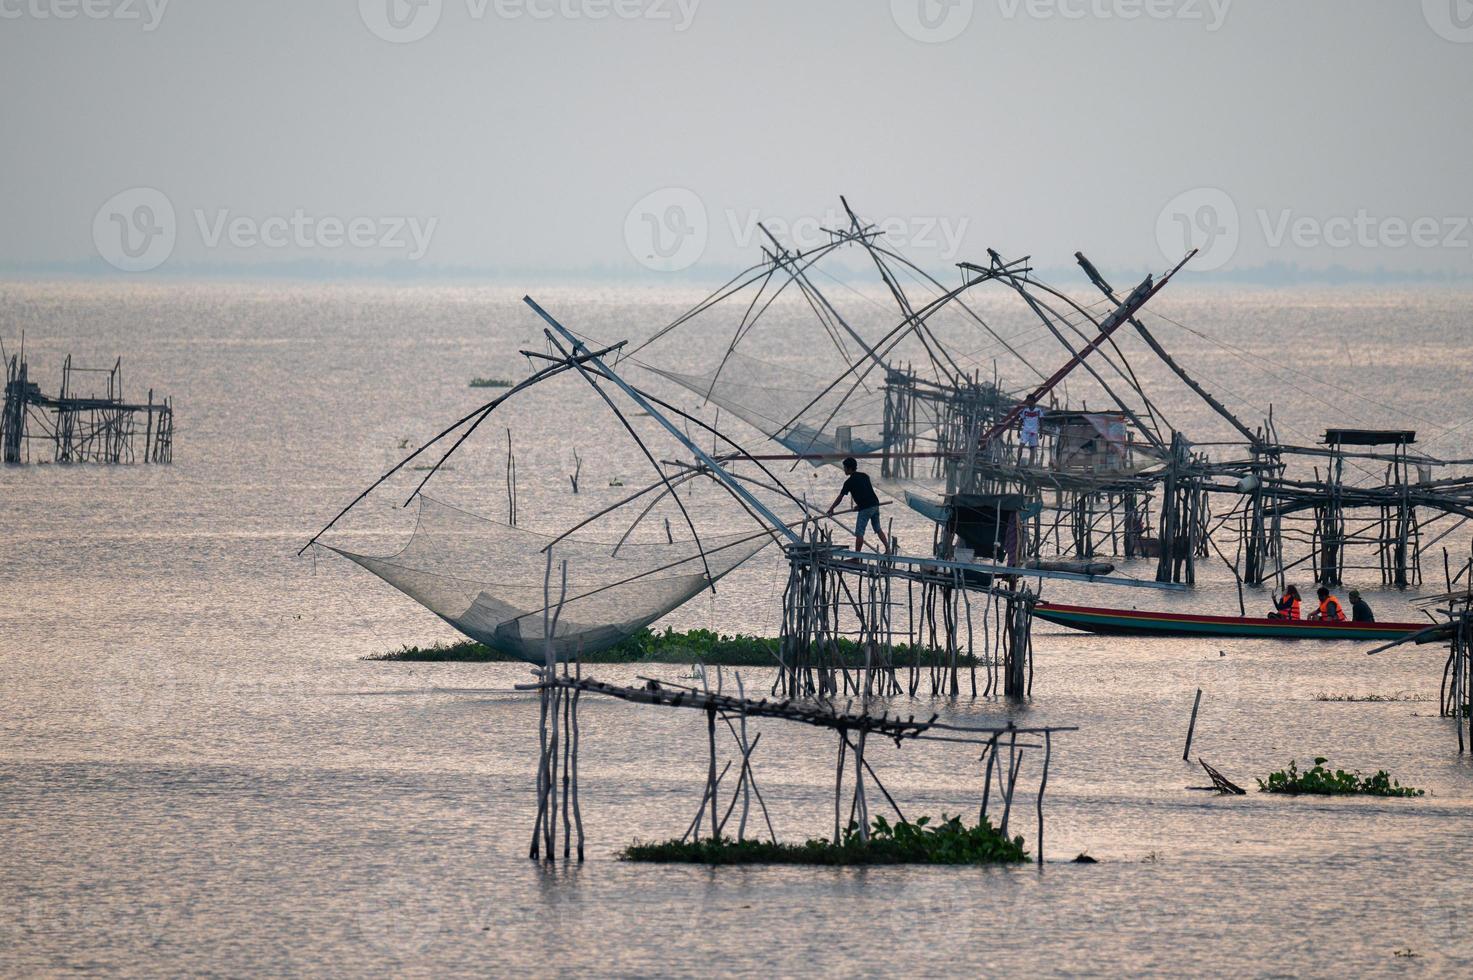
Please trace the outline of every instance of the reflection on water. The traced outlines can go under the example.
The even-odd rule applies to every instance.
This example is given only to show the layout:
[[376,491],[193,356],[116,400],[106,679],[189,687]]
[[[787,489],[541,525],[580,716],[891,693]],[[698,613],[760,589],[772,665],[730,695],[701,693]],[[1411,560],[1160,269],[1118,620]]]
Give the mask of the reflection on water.
[[[1081,726],[1058,740],[1049,789],[1048,867],[1039,869],[666,869],[620,865],[611,856],[626,841],[679,834],[699,802],[704,724],[698,716],[585,699],[582,781],[591,860],[583,868],[539,868],[524,857],[531,830],[536,703],[510,689],[527,678],[525,666],[367,663],[360,656],[452,636],[435,618],[344,562],[291,557],[308,535],[414,440],[479,403],[470,376],[518,374],[517,350],[538,336],[511,290],[76,285],[7,287],[0,297],[7,331],[25,328],[32,362],[111,359],[177,393],[179,429],[174,467],[6,469],[0,476],[6,545],[0,618],[0,834],[0,960],[10,972],[454,972],[711,973],[797,973],[1369,972],[1452,973],[1470,953],[1466,839],[1473,813],[1473,774],[1434,702],[1444,654],[1430,647],[1366,657],[1364,645],[1210,640],[1106,640],[1038,625],[1035,700],[1024,707],[966,700],[937,706],[949,716]],[[1301,367],[1345,387],[1395,392],[1405,417],[1310,383],[1270,388],[1240,357],[1205,344],[1182,353],[1203,375],[1274,401],[1276,419],[1416,426],[1429,433],[1468,417],[1462,361],[1449,356],[1469,301],[1454,295],[1333,294],[1269,293],[1240,297],[1182,292],[1171,315],[1251,352],[1270,350],[1284,334],[1302,339]],[[518,439],[523,521],[541,527],[614,501],[641,463],[583,421],[594,413],[551,392],[506,416]],[[1206,777],[1179,759],[1193,695],[1205,691],[1193,749],[1243,786],[1294,758],[1389,771],[1430,793],[1418,800],[1221,799],[1188,790]],[[753,762],[782,836],[826,833],[832,745],[814,733],[771,722]],[[981,774],[962,747],[871,748],[875,768],[910,813],[956,812],[975,803]],[[782,583],[776,555],[765,554],[671,618],[674,624],[773,633]],[[690,297],[638,291],[558,290],[544,302],[595,337],[665,321]],[[1236,612],[1237,594],[1221,565],[1189,596],[1047,586],[1059,601]],[[494,515],[505,505],[500,459],[489,452],[445,474],[445,493]],[[384,505],[346,531],[380,554],[403,542],[407,516]],[[1189,432],[1212,425],[1188,397],[1162,394],[1161,409]],[[1361,583],[1382,619],[1413,618],[1410,597]],[[835,489],[831,472],[783,474],[826,504]],[[580,498],[566,491],[567,445],[585,458]],[[1470,455],[1466,428],[1432,447],[1445,455]],[[614,681],[681,667],[599,668]],[[1352,361],[1325,355],[1329,335],[1349,337]],[[1319,696],[1400,695],[1377,704],[1319,700]],[[1355,407],[1356,419],[1333,413],[1320,399]],[[1086,850],[1100,865],[1066,863]],[[1442,543],[1467,552],[1461,531]],[[927,540],[913,521],[901,537]]]

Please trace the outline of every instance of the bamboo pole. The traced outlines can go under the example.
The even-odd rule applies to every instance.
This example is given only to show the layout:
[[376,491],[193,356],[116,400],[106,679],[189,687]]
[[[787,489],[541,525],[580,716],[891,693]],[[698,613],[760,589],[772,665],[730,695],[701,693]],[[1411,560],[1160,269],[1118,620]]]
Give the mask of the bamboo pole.
[[709,754],[708,774],[711,824],[713,841],[720,841],[720,829],[717,818],[716,750],[715,729],[716,709],[713,705],[707,708],[707,727]]
[[1193,738],[1194,730],[1202,695],[1202,690],[1198,687],[1196,693],[1189,723],[1189,727],[1182,757],[1184,761],[1189,761],[1190,750]]
[[1037,837],[1036,841],[1037,863],[1041,868],[1044,861],[1044,819],[1043,802],[1047,786],[1051,756],[1051,732],[1044,732],[1044,758],[1040,783],[1036,799],[1037,819]]

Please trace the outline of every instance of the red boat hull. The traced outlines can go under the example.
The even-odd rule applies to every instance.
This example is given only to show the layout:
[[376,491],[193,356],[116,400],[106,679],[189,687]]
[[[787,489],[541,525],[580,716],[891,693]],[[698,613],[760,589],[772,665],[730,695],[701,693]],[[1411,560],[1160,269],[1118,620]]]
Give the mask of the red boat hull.
[[1391,639],[1428,628],[1431,623],[1358,623],[1215,616],[1071,606],[1040,602],[1035,611],[1037,618],[1074,629],[1104,635],[1255,637],[1331,640]]

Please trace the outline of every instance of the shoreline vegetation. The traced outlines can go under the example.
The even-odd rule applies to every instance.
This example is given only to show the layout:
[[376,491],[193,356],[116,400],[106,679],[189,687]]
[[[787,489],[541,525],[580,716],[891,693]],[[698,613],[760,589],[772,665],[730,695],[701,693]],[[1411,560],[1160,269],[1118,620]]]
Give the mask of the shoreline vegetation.
[[1294,760],[1286,769],[1271,773],[1266,779],[1257,780],[1261,792],[1290,794],[1333,795],[1367,795],[1385,797],[1417,797],[1425,795],[1424,790],[1403,786],[1384,770],[1378,770],[1374,775],[1366,776],[1360,773],[1325,769],[1326,757],[1315,757],[1313,768],[1300,773]]
[[850,822],[837,846],[827,839],[810,839],[802,844],[785,844],[761,840],[705,839],[690,841],[676,839],[657,843],[635,842],[618,854],[623,861],[653,863],[686,863],[712,865],[769,864],[833,866],[915,864],[946,865],[1018,864],[1029,860],[1021,835],[1010,839],[984,819],[976,826],[965,826],[959,817],[944,817],[934,826],[928,817],[892,825],[882,817],[876,817],[865,840],[860,837],[857,824]]
[[[641,630],[612,648],[580,657],[584,664],[657,663],[743,667],[775,667],[779,640],[739,634],[731,635],[700,629],[681,632],[668,628],[663,631]],[[521,662],[516,658],[472,641],[404,647],[388,653],[368,656],[366,660],[384,662]],[[862,665],[865,659],[859,644],[841,639],[838,644],[840,657],[848,666]],[[916,655],[909,644],[896,644],[893,648],[893,662],[898,667],[911,667]],[[958,666],[982,666],[983,660],[966,654],[958,654]]]

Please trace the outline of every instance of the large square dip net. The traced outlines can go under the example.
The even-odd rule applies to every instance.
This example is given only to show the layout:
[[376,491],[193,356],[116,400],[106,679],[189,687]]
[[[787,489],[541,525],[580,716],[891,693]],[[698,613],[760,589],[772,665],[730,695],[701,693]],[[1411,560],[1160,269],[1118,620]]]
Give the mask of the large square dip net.
[[[332,546],[331,550],[360,565],[441,617],[461,633],[499,652],[530,662],[544,663],[549,643],[557,660],[608,649],[671,612],[747,560],[773,539],[770,530],[658,543],[604,542],[573,536],[545,535],[500,523],[422,495],[414,533],[402,550],[388,557],[365,556]],[[562,582],[562,562],[566,562],[566,594]]]

